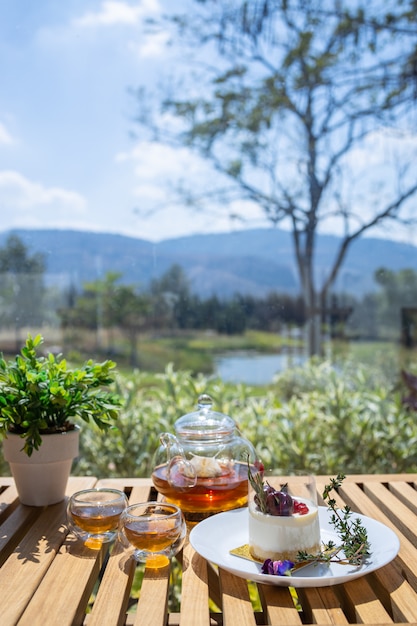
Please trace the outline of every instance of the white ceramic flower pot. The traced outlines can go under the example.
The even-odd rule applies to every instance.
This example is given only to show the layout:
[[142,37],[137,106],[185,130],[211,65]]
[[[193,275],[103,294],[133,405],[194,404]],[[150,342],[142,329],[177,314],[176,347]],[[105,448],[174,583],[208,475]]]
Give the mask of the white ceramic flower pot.
[[33,506],[43,506],[53,504],[62,501],[65,496],[66,487],[72,464],[74,458],[78,456],[79,448],[79,426],[74,430],[62,433],[42,435],[42,442],[39,450],[34,450],[30,458],[22,449],[25,441],[18,435],[10,433],[3,441],[4,458],[9,464],[12,475],[14,479],[20,500],[22,504]]

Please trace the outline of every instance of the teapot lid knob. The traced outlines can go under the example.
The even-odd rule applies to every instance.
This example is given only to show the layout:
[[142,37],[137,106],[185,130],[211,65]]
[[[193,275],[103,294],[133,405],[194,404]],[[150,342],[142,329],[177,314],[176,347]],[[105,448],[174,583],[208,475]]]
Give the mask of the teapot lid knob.
[[198,408],[200,409],[204,409],[208,410],[212,408],[213,402],[212,398],[207,394],[201,394],[198,398]]

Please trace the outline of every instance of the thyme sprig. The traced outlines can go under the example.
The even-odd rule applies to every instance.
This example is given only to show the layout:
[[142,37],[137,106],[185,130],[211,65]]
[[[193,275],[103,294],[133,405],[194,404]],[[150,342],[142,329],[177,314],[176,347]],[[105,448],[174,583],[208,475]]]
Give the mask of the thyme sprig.
[[330,522],[333,526],[338,534],[340,539],[340,544],[330,541],[323,546],[323,550],[319,553],[315,555],[300,551],[297,556],[297,564],[318,563],[326,563],[335,562],[341,564],[348,564],[360,567],[370,555],[370,545],[366,529],[358,518],[351,520],[352,512],[350,507],[346,505],[343,509],[338,509],[336,503],[335,499],[331,497],[331,493],[338,490],[341,486],[345,478],[345,474],[338,474],[336,478],[330,479],[330,483],[325,486],[323,493],[323,500],[327,502],[328,510],[332,512]]

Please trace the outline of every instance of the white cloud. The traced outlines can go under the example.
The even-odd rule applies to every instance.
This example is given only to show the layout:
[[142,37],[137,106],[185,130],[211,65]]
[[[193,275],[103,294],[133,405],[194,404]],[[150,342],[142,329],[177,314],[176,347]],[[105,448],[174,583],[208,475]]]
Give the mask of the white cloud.
[[383,129],[370,134],[361,145],[350,151],[347,158],[348,163],[352,165],[353,169],[359,170],[376,166],[378,167],[395,162],[399,158],[406,160],[415,155],[417,148],[417,135],[408,133],[402,133]]
[[167,145],[144,141],[139,143],[130,152],[119,153],[116,157],[116,162],[131,161],[134,165],[134,171],[137,178],[143,180],[147,180],[154,179],[160,187],[161,181],[176,180],[179,178],[185,178],[206,176],[209,169],[206,162],[184,147],[178,148],[173,148]]
[[14,139],[13,138],[4,125],[4,124],[0,123],[0,144],[6,145],[10,145],[14,143]]
[[193,186],[196,193],[200,190],[203,196],[207,190],[220,183],[219,175],[212,170],[205,161],[186,148],[174,148],[161,144],[149,142],[140,142],[131,151],[117,154],[116,160],[120,163],[129,164],[133,167],[134,183],[132,193],[135,203],[137,219],[137,226],[134,230],[140,236],[154,241],[192,233],[205,232],[226,232],[243,228],[268,226],[269,225],[258,205],[251,202],[237,201],[228,206],[214,202],[208,206],[205,202],[200,206],[188,207],[181,204],[181,199],[176,190],[180,181],[186,181],[187,187]]
[[169,31],[162,31],[158,33],[144,35],[140,42],[134,41],[129,41],[128,46],[129,50],[136,56],[140,58],[156,58],[166,54],[167,46],[170,36]]
[[234,220],[236,224],[249,224],[253,227],[262,226],[271,226],[270,222],[266,217],[262,209],[257,203],[247,200],[237,200],[230,203],[228,208],[230,217],[229,219]]
[[102,26],[112,26],[117,24],[134,25],[140,22],[143,18],[160,11],[159,0],[144,0],[135,4],[114,0],[105,0],[98,11],[94,12],[91,11],[78,18],[74,19],[73,24],[76,26],[86,28],[94,28]]
[[167,194],[165,189],[161,186],[157,186],[156,184],[142,184],[142,183],[133,188],[133,195],[137,198],[145,198],[148,200],[152,200],[162,202],[166,199]]
[[100,42],[103,46],[103,30],[107,36],[114,37],[112,44],[115,48],[115,54],[126,47],[129,53],[136,62],[146,59],[158,58],[166,54],[166,46],[170,34],[165,30],[147,31],[144,26],[147,19],[156,18],[162,14],[162,7],[159,0],[138,0],[134,3],[123,0],[104,0],[99,6],[97,10],[89,10],[73,18],[71,22],[71,28],[66,30],[61,34],[56,30],[42,32],[42,40],[55,45],[62,44],[62,41],[73,42],[75,29],[77,39],[87,37],[89,41],[91,36],[96,45]]
[[20,225],[27,217],[36,217],[42,224],[42,219],[49,220],[58,220],[63,214],[74,216],[83,214],[86,209],[86,200],[76,192],[56,187],[46,187],[39,183],[31,181],[18,172],[10,170],[0,171],[0,204],[3,208],[3,212],[9,214],[8,221],[15,222],[6,225],[7,227]]

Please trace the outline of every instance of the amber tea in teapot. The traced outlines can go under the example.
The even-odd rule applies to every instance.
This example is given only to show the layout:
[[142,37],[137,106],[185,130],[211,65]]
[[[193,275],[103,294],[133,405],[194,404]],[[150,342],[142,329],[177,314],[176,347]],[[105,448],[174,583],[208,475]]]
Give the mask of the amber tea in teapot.
[[161,444],[155,456],[155,463],[152,477],[155,487],[168,501],[178,505],[184,512],[205,515],[240,507],[246,505],[248,490],[248,464],[256,471],[256,454],[250,442],[241,437],[234,420],[228,416],[211,410],[212,402],[210,396],[204,395],[199,398],[197,411],[183,416],[174,423],[175,435],[166,432],[160,436]]

